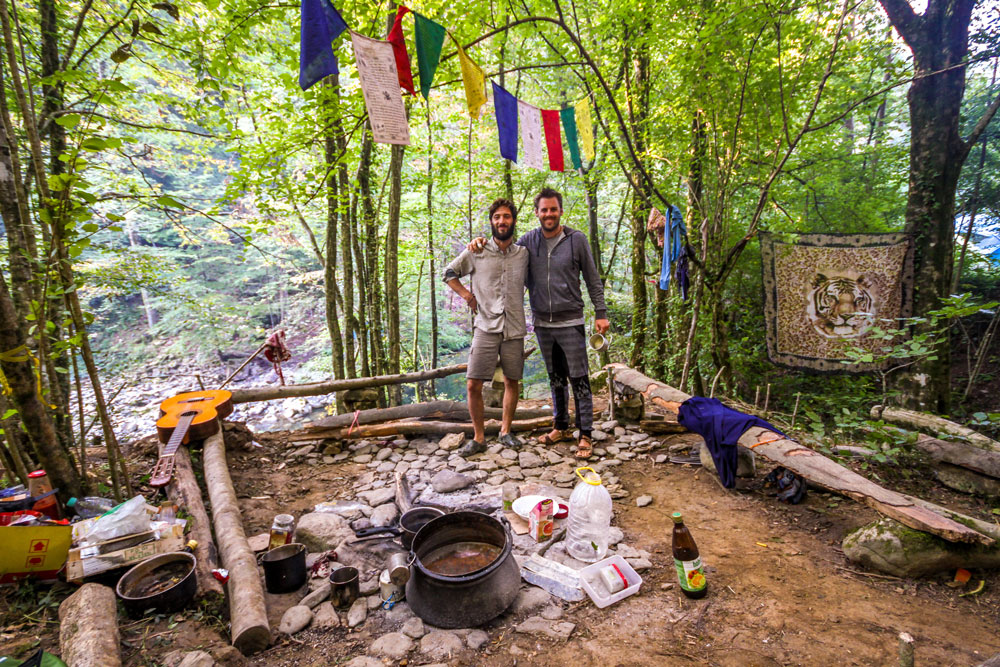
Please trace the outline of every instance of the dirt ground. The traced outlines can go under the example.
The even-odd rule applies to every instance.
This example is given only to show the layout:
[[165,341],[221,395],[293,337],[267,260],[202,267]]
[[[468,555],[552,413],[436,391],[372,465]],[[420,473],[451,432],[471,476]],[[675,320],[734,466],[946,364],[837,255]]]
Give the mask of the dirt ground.
[[[738,491],[726,490],[701,468],[659,464],[640,456],[615,470],[631,496],[615,503],[614,523],[624,531],[626,544],[652,553],[653,568],[645,572],[640,593],[602,611],[589,602],[563,603],[565,619],[577,625],[569,640],[560,642],[514,633],[519,618],[507,613],[485,627],[491,639],[479,652],[467,651],[452,657],[452,665],[733,665],[884,665],[897,663],[898,634],[904,630],[916,638],[917,665],[975,665],[1000,651],[1000,595],[993,572],[973,572],[973,580],[987,579],[986,592],[976,597],[958,597],[961,591],[945,586],[951,575],[914,581],[863,572],[845,559],[838,546],[845,533],[876,518],[876,513],[851,501],[812,491],[801,506],[779,504],[755,479]],[[378,611],[370,612],[369,621],[356,630],[304,631],[243,662],[227,646],[223,621],[212,610],[198,609],[171,616],[122,621],[123,656],[128,666],[159,665],[171,650],[205,648],[224,664],[311,666],[339,664],[359,654],[390,626]],[[263,448],[231,453],[230,463],[248,535],[266,531],[276,512],[303,514],[319,502],[352,495],[353,481],[365,468],[357,464],[306,465],[286,463],[282,434],[259,435]],[[0,635],[0,656],[26,652],[31,646],[58,647],[57,601],[73,589],[63,584],[50,591],[37,587],[8,588],[0,593],[5,627]],[[710,592],[704,600],[687,600],[678,590],[670,553],[670,511],[682,511],[697,541],[706,566]],[[907,482],[929,499],[981,517],[989,516],[989,505],[945,491],[924,478]],[[642,493],[654,497],[653,505],[638,509],[633,499]],[[408,664],[423,664],[413,656]]]

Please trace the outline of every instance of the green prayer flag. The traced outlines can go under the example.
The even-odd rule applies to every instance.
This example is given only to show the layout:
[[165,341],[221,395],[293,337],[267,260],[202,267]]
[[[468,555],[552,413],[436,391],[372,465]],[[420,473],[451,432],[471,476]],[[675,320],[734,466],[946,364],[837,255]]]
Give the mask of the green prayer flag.
[[582,168],[582,165],[578,143],[578,136],[575,118],[575,111],[573,107],[565,107],[560,110],[560,115],[573,167],[578,170]]
[[446,34],[446,28],[416,12],[413,12],[415,19],[415,37],[421,93],[427,100],[431,86],[434,74],[438,66],[441,52]]

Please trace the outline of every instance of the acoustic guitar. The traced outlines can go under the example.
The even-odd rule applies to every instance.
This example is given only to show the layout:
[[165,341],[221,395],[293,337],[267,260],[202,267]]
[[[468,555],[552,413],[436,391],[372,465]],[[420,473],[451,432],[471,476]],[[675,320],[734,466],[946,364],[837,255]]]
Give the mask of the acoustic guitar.
[[203,439],[216,433],[219,427],[217,419],[226,417],[233,412],[232,393],[225,390],[207,390],[178,394],[160,403],[160,417],[156,423],[158,439],[165,444],[151,473],[150,485],[154,487],[165,487],[172,479],[174,468],[174,455],[181,444],[185,444],[192,438]]

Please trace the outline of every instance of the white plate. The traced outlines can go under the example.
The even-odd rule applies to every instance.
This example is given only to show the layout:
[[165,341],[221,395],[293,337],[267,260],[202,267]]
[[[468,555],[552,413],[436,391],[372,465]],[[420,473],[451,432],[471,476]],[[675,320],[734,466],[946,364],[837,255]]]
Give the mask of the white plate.
[[562,508],[568,508],[568,504],[557,498],[552,498],[541,495],[528,495],[517,498],[512,504],[512,511],[523,519],[527,520],[532,509],[540,502],[550,498],[553,502],[553,508],[554,514],[558,514]]

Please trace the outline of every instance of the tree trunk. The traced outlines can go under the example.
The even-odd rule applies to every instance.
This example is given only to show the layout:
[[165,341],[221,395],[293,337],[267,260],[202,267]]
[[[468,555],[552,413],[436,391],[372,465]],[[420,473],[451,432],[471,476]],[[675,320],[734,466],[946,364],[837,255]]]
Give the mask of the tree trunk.
[[[437,295],[436,291],[438,277],[436,272],[434,236],[434,222],[432,193],[433,189],[433,156],[431,128],[430,109],[428,104],[427,117],[429,153],[428,155],[427,176],[427,229],[429,264],[429,279],[431,310],[431,346],[430,355],[431,359],[430,368],[436,368],[438,364],[438,336],[439,332]],[[430,394],[432,398],[436,396],[436,388],[433,379],[430,384]]]
[[[392,145],[389,173],[390,187],[388,214],[388,227],[386,235],[384,276],[385,283],[386,314],[388,334],[388,361],[385,372],[389,374],[398,374],[400,370],[400,359],[401,351],[398,264],[399,226],[402,190],[401,175],[405,147],[401,145]],[[394,406],[403,403],[400,385],[394,385],[389,388],[389,404]]]
[[121,663],[117,600],[113,588],[95,583],[86,583],[61,603],[58,610],[59,624],[59,645],[62,661],[70,667],[120,667]]
[[[629,364],[641,370],[645,367],[644,347],[646,343],[647,301],[645,249],[646,228],[650,201],[648,184],[641,173],[636,169],[632,181],[639,184],[639,189],[634,189],[631,209],[632,251],[631,261],[633,309],[632,320],[632,347]],[[646,44],[640,42],[637,52],[626,48],[626,60],[630,61],[633,71],[626,79],[629,123],[631,127],[636,155],[642,161],[645,157],[649,102],[649,58]]]
[[[906,230],[914,239],[914,289],[913,316],[922,317],[941,306],[941,301],[950,294],[954,261],[954,217],[956,186],[968,148],[959,133],[961,105],[965,90],[966,67],[961,64],[968,54],[968,31],[975,0],[930,0],[923,15],[916,15],[906,0],[880,0],[891,22],[913,52],[915,76],[908,92],[911,129],[909,187],[905,216]],[[905,370],[897,382],[902,391],[905,407],[947,414],[950,406],[950,342],[947,336],[942,336],[935,358],[919,362]]]
[[[353,213],[350,206],[350,186],[346,163],[342,159],[337,166],[338,190],[338,203],[341,228],[340,232],[341,256],[343,282],[344,340],[345,371],[348,378],[357,377],[356,360],[356,340],[359,327],[354,307],[354,269],[352,255],[354,228]],[[336,107],[333,111],[333,129],[339,153],[344,154],[347,145],[341,121],[340,102],[341,89],[339,85],[333,88],[332,95]]]
[[218,568],[218,551],[212,536],[212,528],[204,504],[202,494],[195,475],[190,454],[187,447],[181,446],[174,455],[175,465],[173,477],[167,487],[167,494],[175,502],[190,516],[189,533],[197,543],[194,552],[197,561],[196,570],[199,597],[223,597],[223,586],[212,574],[212,570]]
[[[338,151],[334,129],[329,129],[325,138],[325,158],[327,173],[327,216],[324,271],[326,314],[327,324],[332,346],[332,365],[335,378],[340,379],[344,377],[345,368],[343,344],[337,307],[337,238],[339,207],[340,200],[338,190],[339,181],[335,166]],[[335,79],[331,84],[335,88],[338,84]]]

